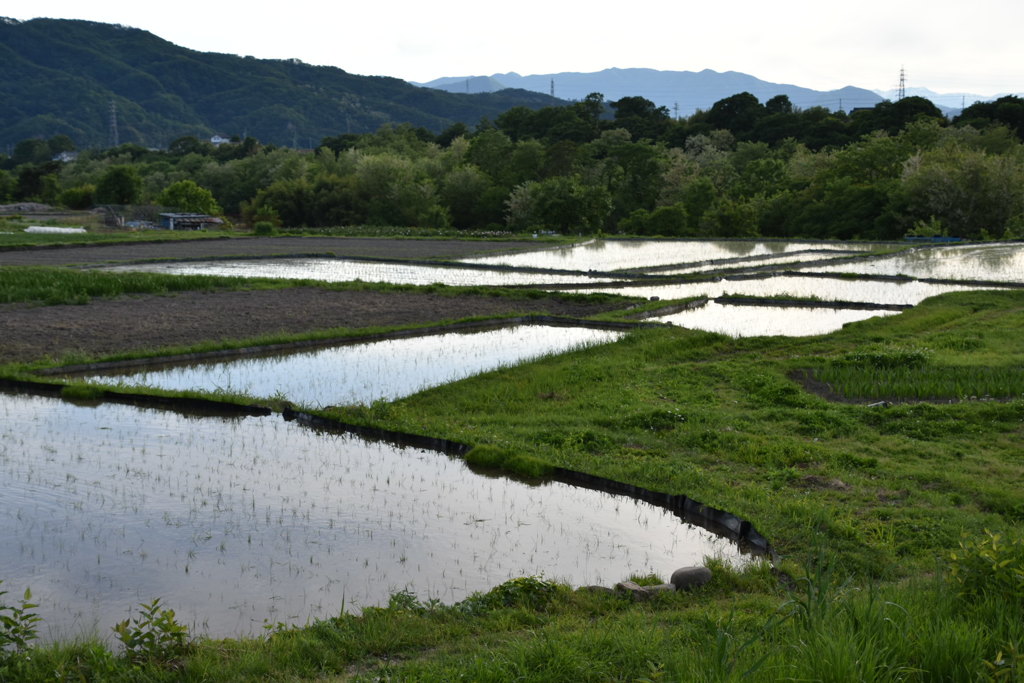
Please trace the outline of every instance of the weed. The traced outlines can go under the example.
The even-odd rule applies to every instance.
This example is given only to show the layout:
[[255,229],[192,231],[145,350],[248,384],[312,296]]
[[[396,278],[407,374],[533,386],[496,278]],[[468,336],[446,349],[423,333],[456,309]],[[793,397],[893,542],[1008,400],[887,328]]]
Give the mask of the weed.
[[[36,624],[41,621],[40,617],[32,611],[39,605],[31,602],[31,592],[27,587],[18,606],[9,606],[0,602],[0,662],[4,662],[7,658],[21,655],[30,648],[37,635]],[[0,599],[8,592],[0,591]]]
[[123,644],[126,656],[132,663],[147,663],[166,666],[173,666],[192,649],[188,627],[177,622],[173,610],[162,608],[160,599],[156,598],[150,603],[140,603],[140,615],[125,620],[112,627],[117,639]]
[[477,593],[457,604],[456,609],[472,614],[507,607],[520,607],[532,610],[543,610],[559,595],[568,592],[568,587],[534,576],[513,579],[499,585],[484,594]]
[[964,537],[960,542],[959,550],[950,553],[950,575],[963,597],[974,600],[986,597],[1024,604],[1024,539],[1018,537],[1008,541],[1000,534],[986,530],[984,536],[977,538]]

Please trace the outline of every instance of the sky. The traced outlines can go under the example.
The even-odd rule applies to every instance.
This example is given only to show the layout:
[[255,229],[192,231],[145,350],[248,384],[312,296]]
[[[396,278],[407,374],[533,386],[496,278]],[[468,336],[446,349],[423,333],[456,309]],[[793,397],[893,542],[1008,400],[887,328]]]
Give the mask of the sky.
[[688,71],[739,71],[767,81],[829,91],[849,85],[886,91],[898,87],[902,68],[907,88],[926,88],[939,93],[995,94],[1024,91],[1024,3],[1014,0],[975,0],[971,4],[936,0],[865,0],[843,3],[797,0],[712,2],[676,2],[641,0],[606,5],[536,0],[494,5],[468,0],[394,0],[390,2],[328,2],[308,0],[225,2],[190,0],[151,2],[112,0],[4,0],[0,15],[20,20],[42,17],[89,20],[141,28],[178,45],[195,50],[270,58],[297,58],[309,64],[336,66],[354,74],[390,76],[419,83],[442,77],[489,75],[513,71],[522,75],[598,71],[612,67]]

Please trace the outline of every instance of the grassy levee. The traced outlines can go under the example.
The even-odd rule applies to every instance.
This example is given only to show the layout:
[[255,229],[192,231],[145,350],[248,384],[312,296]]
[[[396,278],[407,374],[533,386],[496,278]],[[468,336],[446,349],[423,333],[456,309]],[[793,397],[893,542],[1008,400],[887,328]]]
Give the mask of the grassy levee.
[[928,368],[917,383],[927,383],[944,368],[989,367],[1012,369],[1024,362],[1024,292],[968,292],[940,296],[900,315],[855,323],[834,334],[810,338],[737,339],[674,328],[637,330],[620,341],[489,373],[392,402],[328,413],[346,421],[500,448],[535,461],[580,470],[660,491],[687,495],[750,520],[781,555],[782,576],[761,562],[736,570],[710,559],[715,578],[705,587],[637,603],[616,595],[576,591],[541,580],[513,581],[453,606],[437,605],[400,592],[385,606],[296,628],[279,625],[261,638],[198,641],[181,653],[154,648],[149,657],[123,657],[92,641],[41,648],[0,661],[2,680],[190,680],[663,681],[802,680],[941,681],[1022,680],[1024,669],[1024,389],[1012,379],[994,400],[958,400],[983,395],[964,373],[958,395],[940,402],[917,402],[912,372],[908,388],[889,387],[883,404],[833,385],[838,402],[807,390],[793,376],[821,377],[830,365],[872,370],[889,365]]

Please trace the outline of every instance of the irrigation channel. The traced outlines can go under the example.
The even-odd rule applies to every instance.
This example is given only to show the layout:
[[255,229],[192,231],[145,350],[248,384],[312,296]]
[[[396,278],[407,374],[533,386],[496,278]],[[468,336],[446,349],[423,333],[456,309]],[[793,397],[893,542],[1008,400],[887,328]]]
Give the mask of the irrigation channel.
[[[516,576],[540,574],[576,585],[613,583],[634,574],[667,574],[711,554],[741,563],[750,551],[771,552],[750,523],[687,498],[656,493],[563,470],[551,480],[525,482],[473,471],[458,457],[467,446],[346,428],[311,416],[304,408],[392,399],[434,385],[542,355],[613,341],[620,330],[575,326],[526,325],[381,339],[352,344],[255,352],[237,358],[173,359],[169,366],[58,368],[107,386],[103,399],[84,405],[62,400],[48,385],[12,386],[0,396],[0,487],[6,494],[0,517],[4,589],[32,587],[47,638],[64,639],[91,632],[103,636],[139,604],[159,597],[197,632],[215,636],[257,633],[267,623],[298,623],[385,602],[398,590],[450,603]],[[609,291],[664,300],[704,297],[656,316],[654,320],[737,335],[826,333],[852,320],[895,313],[933,294],[961,289],[1022,286],[1022,243],[929,247],[899,251],[899,245],[850,245],[837,243],[596,241],[573,247],[439,264],[308,257],[256,261],[130,264],[121,268],[260,276],[377,280],[478,284],[481,272],[504,285],[580,291]],[[138,385],[234,392],[285,399],[300,407],[281,416],[268,410],[136,395]]]

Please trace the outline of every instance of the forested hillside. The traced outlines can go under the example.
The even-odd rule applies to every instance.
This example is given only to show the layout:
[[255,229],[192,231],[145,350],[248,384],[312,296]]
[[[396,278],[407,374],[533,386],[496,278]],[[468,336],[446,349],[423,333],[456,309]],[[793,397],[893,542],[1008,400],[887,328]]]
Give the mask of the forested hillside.
[[131,145],[81,152],[74,161],[52,161],[53,156],[74,146],[67,137],[22,140],[0,167],[0,202],[31,200],[81,209],[103,204],[157,204],[187,211],[222,212],[247,225],[321,228],[350,225],[408,226],[482,231],[552,231],[696,237],[785,237],[893,239],[909,234],[954,236],[972,239],[1024,237],[1024,100],[1013,97],[971,107],[951,123],[926,99],[907,98],[850,114],[794,109],[784,95],[762,103],[748,93],[736,94],[689,118],[678,121],[646,99],[631,96],[608,103],[596,93],[577,103],[538,109],[515,107],[474,129],[458,123],[437,134],[414,125],[385,126],[372,133],[326,135],[312,152],[265,145],[251,137],[217,147],[194,137],[176,138],[164,152]]
[[327,134],[373,132],[385,123],[411,123],[437,132],[458,121],[473,125],[485,117],[494,117],[513,106],[539,107],[559,102],[550,96],[521,90],[475,95],[453,94],[413,86],[396,78],[357,76],[333,67],[311,66],[295,60],[268,60],[193,51],[174,45],[146,31],[121,26],[76,20],[36,19],[24,22],[0,19],[0,150],[27,138],[66,135],[80,148],[107,146],[111,137],[111,104],[116,108],[118,142],[163,148],[179,136],[251,136],[268,143],[309,148]]

